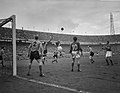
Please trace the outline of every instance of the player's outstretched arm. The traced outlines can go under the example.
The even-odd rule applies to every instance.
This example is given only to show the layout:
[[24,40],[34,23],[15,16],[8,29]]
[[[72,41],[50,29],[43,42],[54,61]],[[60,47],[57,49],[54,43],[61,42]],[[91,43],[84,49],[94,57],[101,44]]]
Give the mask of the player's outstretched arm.
[[53,37],[51,35],[50,38],[47,42],[48,43],[52,41]]
[[43,49],[44,51],[42,44],[42,42],[39,47],[40,53],[42,57],[43,55]]
[[28,55],[26,56],[30,57],[31,47],[31,43],[28,48]]

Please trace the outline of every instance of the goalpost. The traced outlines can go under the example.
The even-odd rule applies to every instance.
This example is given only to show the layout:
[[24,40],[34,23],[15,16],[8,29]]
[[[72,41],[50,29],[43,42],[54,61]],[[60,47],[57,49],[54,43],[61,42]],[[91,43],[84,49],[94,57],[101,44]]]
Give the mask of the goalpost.
[[17,16],[13,15],[8,18],[4,19],[0,19],[0,27],[4,26],[6,23],[11,22],[12,22],[12,41],[13,51],[13,55],[12,53],[13,57],[13,76],[16,76],[17,75],[17,71],[16,58],[16,17]]

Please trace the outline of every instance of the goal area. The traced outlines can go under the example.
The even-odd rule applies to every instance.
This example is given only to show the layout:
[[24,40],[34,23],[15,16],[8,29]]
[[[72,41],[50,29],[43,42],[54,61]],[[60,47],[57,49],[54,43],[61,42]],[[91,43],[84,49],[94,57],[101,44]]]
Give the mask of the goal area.
[[[1,19],[0,17],[0,28],[1,28],[8,23],[11,22],[12,26],[11,29],[12,27],[12,39],[11,37],[12,49],[11,48],[12,51],[12,57],[11,55],[12,59],[11,57],[12,61],[12,71],[13,69],[12,74],[14,76],[18,75],[17,74],[17,70],[16,57],[16,15],[13,15],[7,18]],[[4,35],[5,38],[5,33]],[[4,42],[4,37],[3,40]],[[4,33],[6,32],[2,32]]]

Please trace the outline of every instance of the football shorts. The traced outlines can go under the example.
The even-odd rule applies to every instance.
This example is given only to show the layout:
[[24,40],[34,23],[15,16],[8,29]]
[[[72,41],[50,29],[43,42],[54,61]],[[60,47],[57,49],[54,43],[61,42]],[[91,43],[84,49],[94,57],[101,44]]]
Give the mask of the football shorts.
[[106,53],[106,57],[112,57],[112,51],[107,51]]
[[90,54],[90,56],[94,56],[94,52],[91,51]]
[[72,51],[72,58],[80,58],[80,54],[78,54],[78,51]]
[[38,51],[33,51],[35,52],[31,51],[30,58],[31,60],[36,59],[40,59],[40,56]]
[[60,46],[56,47],[58,48],[58,51],[62,51],[62,47]]

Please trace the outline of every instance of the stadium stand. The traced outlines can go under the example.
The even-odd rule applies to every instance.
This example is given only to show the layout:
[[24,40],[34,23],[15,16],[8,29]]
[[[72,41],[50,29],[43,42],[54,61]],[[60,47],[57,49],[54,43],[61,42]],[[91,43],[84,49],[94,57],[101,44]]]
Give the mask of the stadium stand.
[[[17,59],[20,60],[26,58],[27,54],[26,55],[27,48],[30,42],[29,41],[33,39],[34,39],[34,35],[38,35],[39,36],[39,40],[44,41],[49,40],[50,35],[54,36],[53,37],[53,39],[51,44],[48,45],[48,53],[53,53],[54,51],[55,46],[52,43],[53,43],[59,40],[61,41],[63,49],[65,53],[69,53],[69,50],[70,44],[73,40],[73,36],[77,36],[78,38],[78,40],[82,46],[84,52],[88,52],[87,46],[90,45],[92,45],[93,49],[94,49],[95,53],[101,52],[101,47],[104,45],[101,45],[106,43],[106,41],[110,41],[111,45],[112,43],[112,48],[115,53],[119,53],[120,51],[119,47],[120,45],[120,37],[119,33],[118,35],[108,35],[94,36],[78,35],[59,34],[55,33],[39,32],[35,31],[31,31],[19,29],[16,29],[17,43]],[[12,53],[12,47],[11,49],[12,44],[10,43],[12,40],[12,29],[10,28],[1,27],[0,30],[0,47],[5,46],[7,50],[6,49],[6,53],[10,55],[11,51]],[[9,44],[11,45],[8,45]]]
[[[96,36],[80,35],[72,35],[62,34],[52,33],[42,32],[32,31],[17,29],[17,39],[26,40],[33,39],[34,37],[34,35],[38,35],[40,40],[48,40],[50,35],[53,35],[54,38],[53,39],[54,41],[58,41],[59,40],[63,42],[64,44],[67,43],[67,44],[71,42],[72,42],[72,38],[73,36],[77,36],[78,37],[78,41],[82,43],[83,44],[88,44],[86,43],[90,44],[88,43],[93,44],[94,44],[98,43],[96,44],[102,43],[106,43],[104,42],[109,41],[113,43],[120,43],[119,40],[120,42],[120,37],[119,33],[118,35],[104,35]],[[4,27],[0,28],[0,34],[1,38],[0,36],[1,40],[2,38],[6,39],[8,38],[12,38],[12,33],[11,28],[2,28]]]

